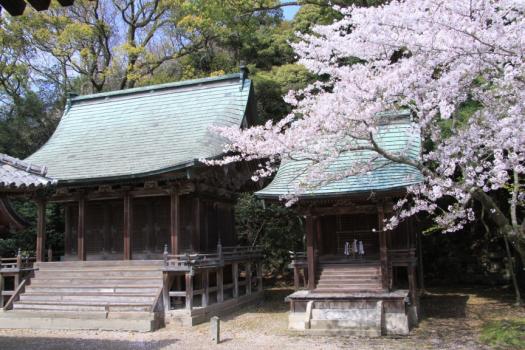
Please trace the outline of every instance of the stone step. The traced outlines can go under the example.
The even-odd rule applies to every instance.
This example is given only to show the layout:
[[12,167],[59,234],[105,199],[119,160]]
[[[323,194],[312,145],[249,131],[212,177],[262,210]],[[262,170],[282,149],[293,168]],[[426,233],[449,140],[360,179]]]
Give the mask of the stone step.
[[321,288],[340,289],[349,288],[374,289],[381,288],[382,284],[324,284],[320,283],[319,285],[318,283],[316,288]]
[[1,313],[0,314],[0,318],[27,318],[38,317],[42,318],[51,317],[81,319],[103,319],[110,318],[133,319],[152,319],[156,315],[149,311],[122,311],[118,312],[96,311],[87,311],[79,313],[78,311],[61,311],[39,310],[31,310],[20,309]]
[[[161,326],[161,322],[153,317],[145,318],[79,318],[66,315],[59,317],[55,315],[49,315],[39,312],[34,312],[32,317],[25,314],[18,316],[10,316],[16,315],[19,311],[11,311],[0,314],[0,328],[5,329],[56,329],[79,330],[101,330],[124,331],[147,332],[153,331]],[[10,314],[9,318],[4,316]]]
[[77,285],[61,286],[37,285],[31,284],[26,289],[26,293],[75,293],[103,293],[146,294],[152,294],[156,295],[159,287],[143,286],[139,285],[133,286],[108,286],[98,285],[76,286]]
[[136,303],[153,303],[156,296],[153,294],[148,295],[140,294],[108,294],[100,293],[90,294],[84,293],[80,294],[61,294],[57,293],[51,294],[29,293],[23,293],[20,297],[20,301],[26,301],[31,302],[35,301],[50,302],[67,302],[72,301],[86,303],[111,303],[115,302],[120,303],[125,303],[129,302]]
[[321,273],[323,274],[319,274],[315,277],[318,279],[322,278],[343,279],[364,278],[379,278],[382,276],[379,274],[357,274],[351,273],[347,274],[341,273],[334,274],[336,273]]
[[151,311],[151,304],[137,303],[128,302],[124,303],[118,303],[114,302],[110,303],[92,302],[78,302],[72,301],[62,302],[54,301],[56,302],[33,301],[18,301],[13,304],[14,311],[22,309],[27,310],[34,310],[41,311],[45,310],[60,311],[75,311],[79,312],[92,311],[105,311],[114,312],[137,311]]
[[141,285],[154,286],[162,286],[162,280],[158,277],[134,277],[130,276],[120,277],[111,277],[109,280],[102,277],[98,278],[83,277],[71,278],[65,278],[59,275],[43,278],[38,278],[36,277],[31,279],[31,285],[46,286],[82,286],[86,285],[111,286],[124,286],[122,285],[131,286]]
[[316,280],[320,282],[323,281],[331,282],[331,281],[343,283],[351,283],[370,282],[375,283],[380,281],[381,279],[378,277],[371,277],[347,278],[349,277],[341,278],[336,278],[328,276],[322,276]]
[[331,286],[318,286],[315,288],[315,292],[328,293],[334,293],[351,292],[355,293],[356,292],[379,292],[383,291],[382,287],[380,286],[343,286],[339,287]]

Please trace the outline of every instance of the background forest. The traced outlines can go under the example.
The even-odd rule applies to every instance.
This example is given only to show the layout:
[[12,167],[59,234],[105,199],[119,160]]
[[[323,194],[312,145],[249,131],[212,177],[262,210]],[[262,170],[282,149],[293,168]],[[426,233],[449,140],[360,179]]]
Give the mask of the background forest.
[[[61,116],[68,95],[94,93],[237,72],[241,63],[246,64],[254,84],[257,101],[258,123],[282,118],[291,110],[281,97],[291,89],[300,89],[315,78],[303,67],[298,64],[289,43],[295,41],[297,32],[308,33],[314,24],[327,24],[337,20],[339,15],[325,0],[307,0],[283,3],[273,0],[83,0],[68,8],[56,6],[45,12],[27,11],[24,16],[13,18],[3,13],[0,19],[0,152],[23,159],[40,147],[52,134]],[[501,239],[483,222],[459,232],[445,235],[431,230],[422,236],[426,280],[436,283],[462,282],[497,283],[509,281],[508,264]],[[242,194],[236,208],[237,230],[243,240],[262,245],[265,249],[267,271],[285,274],[289,250],[303,250],[303,219],[284,206],[269,205],[265,207],[250,194]],[[33,250],[35,234],[33,228],[22,233],[0,239],[0,255],[11,255],[20,247],[25,250]],[[60,207],[51,205],[48,209],[48,227],[49,243],[58,253],[62,248]],[[372,0],[339,0],[330,2],[340,5],[371,6],[381,2]],[[34,208],[29,203],[16,203],[17,209],[30,221],[34,220]],[[292,19],[285,19],[282,8],[298,4],[302,6]],[[422,231],[429,225],[423,221],[419,223]],[[466,105],[465,111],[473,107]]]

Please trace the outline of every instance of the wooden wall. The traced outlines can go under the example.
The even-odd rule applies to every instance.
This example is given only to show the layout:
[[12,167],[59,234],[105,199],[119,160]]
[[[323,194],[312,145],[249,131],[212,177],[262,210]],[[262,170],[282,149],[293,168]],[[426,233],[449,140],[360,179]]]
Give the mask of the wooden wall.
[[[234,214],[233,203],[205,197],[192,195],[181,195],[179,203],[180,232],[179,241],[179,253],[216,251],[219,236],[224,247],[236,244],[234,228]],[[131,247],[133,256],[138,259],[145,258],[160,258],[166,244],[170,248],[170,196],[157,196],[153,197],[132,198],[132,204]],[[88,258],[102,257],[112,259],[121,259],[123,255],[123,215],[124,211],[123,200],[116,199],[112,200],[96,200],[86,201],[85,210],[85,239],[86,251]],[[73,258],[77,255],[78,204],[69,202],[65,207],[65,224],[66,256]]]

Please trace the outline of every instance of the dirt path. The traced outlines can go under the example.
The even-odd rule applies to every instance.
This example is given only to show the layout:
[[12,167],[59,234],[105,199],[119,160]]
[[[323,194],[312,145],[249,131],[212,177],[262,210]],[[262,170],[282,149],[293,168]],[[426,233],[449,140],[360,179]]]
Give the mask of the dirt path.
[[525,317],[525,309],[516,309],[511,306],[512,297],[503,291],[484,287],[475,288],[433,289],[422,301],[425,317],[418,327],[408,337],[392,337],[370,338],[302,336],[287,331],[287,307],[282,301],[288,290],[268,290],[265,299],[260,305],[247,308],[222,320],[222,344],[212,345],[209,339],[208,323],[188,329],[173,326],[169,326],[156,332],[143,334],[138,333],[91,331],[0,330],[0,350],[28,350],[32,349],[45,350],[92,350],[108,349],[112,350],[135,349],[154,350],[167,349],[280,349],[407,349],[489,349],[479,341],[480,325],[489,320],[516,316]]

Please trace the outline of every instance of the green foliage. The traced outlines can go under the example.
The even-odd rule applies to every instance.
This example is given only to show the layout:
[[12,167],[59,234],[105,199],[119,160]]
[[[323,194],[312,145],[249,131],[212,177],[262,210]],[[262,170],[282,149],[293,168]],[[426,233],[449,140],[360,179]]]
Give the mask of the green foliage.
[[306,70],[303,66],[295,64],[287,64],[280,66],[274,66],[270,71],[262,71],[251,67],[257,103],[258,122],[263,123],[268,120],[272,120],[277,121],[289,113],[291,109],[289,105],[284,102],[283,97],[289,90],[296,90],[304,88],[310,82],[314,81],[314,76]]
[[262,246],[264,253],[264,261],[266,270],[273,273],[285,271],[286,267],[289,262],[289,251],[304,251],[304,233],[302,219],[294,211],[279,204],[268,204],[265,206],[251,194],[243,194],[240,197],[235,209],[236,213],[236,229],[242,243]]
[[[34,256],[36,244],[36,207],[35,202],[21,199],[11,201],[14,210],[28,223],[28,227],[21,231],[14,233],[7,238],[0,240],[0,256],[15,256],[19,248],[22,250],[23,255],[29,255]],[[63,254],[64,248],[63,238],[64,234],[63,210],[58,204],[48,204],[46,211],[46,248],[51,247],[56,254]]]
[[525,349],[525,319],[507,319],[487,322],[482,326],[481,337],[480,336],[481,341],[497,349]]

